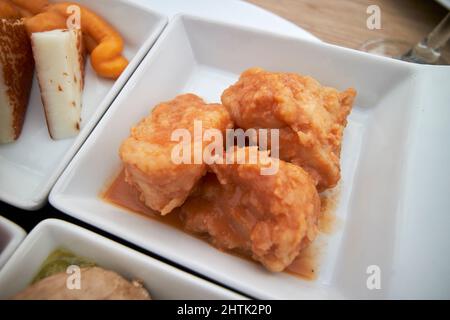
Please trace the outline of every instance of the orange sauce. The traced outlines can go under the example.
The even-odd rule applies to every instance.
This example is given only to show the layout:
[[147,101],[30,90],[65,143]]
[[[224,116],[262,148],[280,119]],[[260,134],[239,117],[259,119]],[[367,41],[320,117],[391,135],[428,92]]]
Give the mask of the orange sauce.
[[126,210],[146,216],[179,229],[183,229],[183,224],[177,212],[173,212],[165,216],[162,216],[157,212],[144,205],[139,199],[139,195],[137,191],[125,181],[125,173],[123,168],[118,175],[101,195],[102,199]]
[[[102,199],[110,203],[127,210],[156,220],[162,223],[169,225],[192,235],[207,242],[207,238],[193,234],[184,230],[182,221],[177,210],[163,217],[155,211],[145,206],[139,199],[138,192],[125,181],[125,174],[123,168],[118,175],[101,195]],[[313,244],[302,250],[294,261],[284,272],[294,275],[306,280],[314,280],[317,276],[317,263],[318,249]],[[321,216],[319,220],[319,231],[325,233],[331,232],[335,221],[333,211],[335,207],[335,194],[321,196],[322,209]],[[244,254],[236,252],[226,252],[245,259],[257,263],[248,256]]]
[[317,273],[318,265],[317,267],[318,249],[314,245],[310,245],[302,250],[300,252],[293,262],[285,270],[285,272],[299,277],[308,280],[315,280],[317,277]]
[[336,226],[336,217],[335,213],[337,205],[339,195],[339,191],[338,187],[336,188],[325,192],[320,195],[321,201],[321,214],[318,223],[318,227],[319,231],[325,234],[332,234]]

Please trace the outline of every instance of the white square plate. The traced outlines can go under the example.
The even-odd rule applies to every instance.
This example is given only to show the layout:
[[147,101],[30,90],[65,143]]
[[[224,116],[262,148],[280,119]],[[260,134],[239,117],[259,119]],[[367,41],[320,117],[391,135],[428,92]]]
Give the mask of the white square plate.
[[[444,194],[450,190],[450,151],[446,140],[450,135],[450,93],[444,85],[450,81],[449,67],[425,67],[371,55],[322,43],[296,39],[186,16],[179,16],[171,22],[52,190],[49,201],[58,209],[256,298],[344,298],[433,297],[450,297],[450,257],[445,253],[450,252],[449,214],[450,198]],[[149,113],[152,106],[186,92],[193,92],[212,102],[220,101],[220,95],[245,69],[258,65],[268,70],[296,72],[312,76],[324,84],[341,89],[354,86],[359,93],[345,132],[341,162],[342,172],[339,203],[336,209],[337,231],[320,239],[327,243],[321,249],[318,278],[313,281],[303,280],[285,273],[273,274],[256,264],[222,252],[204,242],[181,231],[148,218],[133,214],[102,201],[98,196],[121,167],[117,150],[132,126]],[[366,284],[368,277],[367,268],[375,264],[381,271],[381,289],[369,290]],[[413,257],[416,262],[408,265]]]
[[11,221],[7,219],[0,215],[0,270],[14,252],[25,237],[27,233],[23,229]]
[[129,65],[119,78],[115,81],[104,79],[96,75],[91,66],[90,61],[86,62],[85,86],[83,96],[81,131],[76,138],[55,141],[51,139],[48,133],[38,86],[35,78],[33,84],[23,129],[20,137],[16,142],[0,146],[0,199],[11,204],[24,209],[37,209],[44,204],[52,187],[61,173],[134,71],[160,34],[167,22],[165,17],[144,7],[129,3],[124,0],[78,0],[77,2],[91,9],[96,12],[110,23],[122,34],[125,44],[124,54],[130,61]]
[[148,7],[164,14],[171,18],[180,13],[202,17],[213,20],[265,30],[269,29],[272,32],[299,38],[306,38],[319,41],[319,39],[290,21],[286,20],[272,12],[264,9],[247,1],[237,0],[137,0],[129,0]]
[[0,299],[6,299],[20,292],[30,283],[49,254],[57,249],[62,248],[72,251],[76,255],[89,259],[101,267],[114,271],[128,279],[136,279],[141,280],[150,293],[153,299],[245,299],[244,297],[233,292],[147,256],[78,226],[57,219],[49,219],[43,221],[33,229],[8,262],[0,272]]

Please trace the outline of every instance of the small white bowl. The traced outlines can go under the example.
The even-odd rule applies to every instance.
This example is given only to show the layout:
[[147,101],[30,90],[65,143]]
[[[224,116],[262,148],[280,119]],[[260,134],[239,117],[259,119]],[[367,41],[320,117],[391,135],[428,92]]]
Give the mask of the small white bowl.
[[4,217],[0,216],[0,270],[14,252],[25,237],[27,233],[23,229],[14,223]]
[[171,266],[90,231],[64,221],[55,219],[48,219],[38,224],[31,232],[0,272],[0,299],[6,299],[18,293],[29,285],[33,278],[37,273],[42,264],[51,252],[59,248],[65,248],[80,256],[87,258],[102,267],[116,272],[126,278],[141,280],[150,293],[153,299],[245,299],[245,297]]
[[129,60],[129,65],[116,81],[101,78],[93,71],[90,61],[86,61],[85,85],[83,95],[81,130],[76,138],[55,141],[51,139],[48,132],[37,81],[35,79],[32,88],[22,133],[18,140],[10,144],[0,145],[0,200],[29,211],[40,208],[45,202],[52,186],[122,88],[156,40],[167,23],[166,17],[145,7],[122,0],[74,0],[74,2],[82,4],[102,16],[120,32],[124,39],[125,45],[124,54]]

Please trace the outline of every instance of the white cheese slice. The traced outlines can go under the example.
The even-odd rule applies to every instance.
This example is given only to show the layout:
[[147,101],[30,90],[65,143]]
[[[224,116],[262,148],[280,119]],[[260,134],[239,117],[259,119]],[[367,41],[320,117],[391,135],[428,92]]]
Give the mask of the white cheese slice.
[[63,139],[73,137],[77,135],[80,129],[81,118],[82,96],[84,77],[84,57],[82,41],[82,34],[80,30],[54,30],[52,31],[33,33],[31,39],[33,51],[36,67],[36,71],[49,132],[52,139]]

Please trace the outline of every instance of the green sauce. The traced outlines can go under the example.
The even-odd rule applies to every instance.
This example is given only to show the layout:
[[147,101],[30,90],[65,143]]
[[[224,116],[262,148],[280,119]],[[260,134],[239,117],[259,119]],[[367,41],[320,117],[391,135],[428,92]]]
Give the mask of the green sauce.
[[88,267],[92,267],[96,266],[96,264],[84,258],[75,255],[71,252],[65,249],[60,248],[52,252],[46,259],[42,265],[39,271],[32,281],[32,285],[33,284],[45,278],[58,273],[65,272],[70,265],[76,265],[82,268]]

